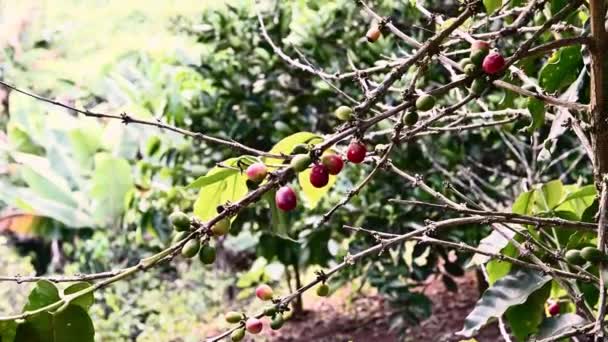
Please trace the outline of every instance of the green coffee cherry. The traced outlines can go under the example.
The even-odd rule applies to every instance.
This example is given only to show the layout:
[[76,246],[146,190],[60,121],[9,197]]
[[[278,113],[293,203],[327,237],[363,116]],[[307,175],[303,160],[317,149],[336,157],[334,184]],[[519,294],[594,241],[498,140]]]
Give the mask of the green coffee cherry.
[[277,313],[277,309],[276,306],[271,306],[264,309],[264,315],[267,316],[271,317],[275,315]]
[[471,92],[472,93],[476,95],[481,95],[486,88],[487,88],[488,84],[485,79],[475,79],[472,83],[470,88]]
[[477,72],[478,68],[478,67],[473,64],[469,64],[464,67],[464,72],[467,76],[471,76],[475,74]]
[[472,64],[472,62],[470,58],[465,58],[461,60],[459,64],[462,69],[463,67],[463,71],[464,69],[467,65]]
[[231,333],[231,341],[236,342],[243,340],[243,339],[245,336],[245,328],[239,328]]
[[198,239],[199,238],[193,238],[185,243],[185,244],[182,248],[181,252],[182,256],[183,256],[187,258],[191,258],[195,256],[198,252],[200,248],[200,243]]
[[343,121],[346,121],[350,119],[352,115],[353,111],[352,108],[351,108],[347,106],[341,106],[337,108],[334,113],[337,118]]
[[216,257],[216,250],[214,247],[207,245],[203,245],[205,246],[202,246],[199,252],[199,260],[204,264],[211,264],[215,261]]
[[581,256],[586,260],[592,262],[596,262],[600,261],[604,259],[604,254],[598,249],[594,247],[584,247],[581,251]]
[[473,64],[477,65],[475,66],[480,66],[482,63],[485,57],[488,55],[489,51],[483,50],[477,50],[472,52],[470,58]]
[[238,323],[244,318],[243,314],[241,312],[231,311],[229,312],[227,312],[224,317],[226,321],[226,322],[231,323],[233,324]]
[[187,237],[189,234],[189,232],[179,232],[175,234],[172,240],[172,245],[176,244],[180,241]]
[[177,231],[186,231],[190,229],[190,218],[185,213],[181,212],[174,212],[169,216],[169,220],[173,226],[174,226]]
[[415,111],[410,111],[412,112],[408,112],[404,117],[403,121],[405,125],[411,126],[415,125],[418,121],[419,117],[418,113]]
[[304,144],[297,144],[293,149],[291,153],[291,155],[304,154],[308,154],[309,150],[309,149],[308,145]]
[[317,287],[316,291],[317,295],[321,297],[327,297],[329,294],[329,286],[325,284],[321,284]]
[[307,154],[298,154],[293,157],[290,163],[290,165],[294,170],[297,173],[304,171],[311,163],[312,161],[309,155]]
[[571,249],[573,250],[568,250],[565,254],[565,258],[568,263],[575,265],[580,265],[578,266],[585,264],[585,260],[582,256],[580,251],[575,249]]
[[284,319],[282,314],[281,313],[277,313],[272,320],[270,324],[270,326],[272,330],[276,330],[280,329],[283,325],[284,323]]
[[226,217],[215,223],[211,228],[211,233],[215,236],[221,236],[225,235],[229,232],[231,224],[230,219]]
[[416,108],[421,111],[428,111],[432,109],[435,105],[436,100],[434,96],[426,94],[421,96],[416,100]]

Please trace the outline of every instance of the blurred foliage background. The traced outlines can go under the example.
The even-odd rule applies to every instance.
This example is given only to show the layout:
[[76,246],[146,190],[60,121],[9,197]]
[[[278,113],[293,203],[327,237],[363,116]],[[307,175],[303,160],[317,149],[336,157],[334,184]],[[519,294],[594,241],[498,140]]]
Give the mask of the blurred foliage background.
[[[125,112],[144,118],[159,118],[171,124],[216,136],[227,137],[266,151],[285,136],[302,131],[326,134],[339,124],[329,113],[345,101],[320,79],[287,67],[262,39],[252,1],[168,1],[60,0],[28,1],[0,1],[0,77],[8,82],[92,111]],[[3,274],[88,273],[123,267],[166,246],[172,237],[166,216],[176,208],[190,213],[199,193],[183,188],[223,160],[239,154],[223,147],[193,142],[160,129],[89,119],[11,92],[0,114],[0,243]],[[285,290],[313,276],[312,272],[333,264],[375,242],[371,238],[342,231],[341,224],[362,225],[400,233],[410,226],[448,215],[389,203],[387,198],[428,198],[422,192],[388,174],[381,174],[322,228],[315,229],[315,222],[369,171],[369,167],[349,167],[319,204],[290,216],[287,235],[274,234],[269,206],[262,202],[245,210],[234,223],[231,235],[220,241],[219,261],[211,267],[180,259],[98,292],[91,313],[99,340],[165,341],[180,337],[185,341],[195,341],[225,324],[218,317],[228,308],[248,308],[255,285],[267,281]],[[381,39],[378,44],[368,45],[363,37],[371,19],[351,0],[299,1],[266,1],[261,4],[271,37],[292,55],[306,55],[310,62],[331,72],[348,70],[351,62],[361,68],[404,55],[406,47],[394,39]],[[456,292],[454,277],[462,275],[468,257],[458,252],[408,243],[387,256],[357,264],[330,282],[333,290],[349,282],[364,291],[379,292],[394,304],[393,326],[401,332],[430,314],[430,300],[410,290],[436,275]],[[443,189],[445,177],[432,163],[439,163],[447,169],[475,160],[491,166],[511,161],[513,173],[521,171],[494,129],[451,135],[440,135],[399,147],[392,162],[414,173],[420,173],[438,189]],[[404,1],[374,1],[377,12],[397,18],[405,31],[423,42],[435,29]],[[482,174],[495,194],[494,200],[506,206],[522,188],[487,170]],[[10,293],[11,301],[0,302],[0,313],[16,312],[23,304],[29,286],[0,283],[0,294]],[[487,232],[482,226],[444,233],[446,238],[475,245]],[[511,95],[497,90],[489,96],[493,109],[526,107]],[[423,85],[446,81],[446,75],[432,67],[419,82]],[[457,1],[431,2],[435,10],[449,15],[457,10]],[[355,81],[343,81],[336,85],[356,98],[362,95]],[[589,171],[581,167],[567,176],[570,182],[589,175]],[[504,127],[505,134],[514,133],[527,125],[527,121]],[[371,146],[388,142],[384,135],[369,137]],[[457,92],[440,99],[444,105],[457,100]],[[388,105],[400,100],[399,94],[385,98]],[[559,149],[571,148],[573,142],[563,139]],[[395,86],[402,87],[410,80],[404,79]],[[575,157],[564,159],[565,168]]]

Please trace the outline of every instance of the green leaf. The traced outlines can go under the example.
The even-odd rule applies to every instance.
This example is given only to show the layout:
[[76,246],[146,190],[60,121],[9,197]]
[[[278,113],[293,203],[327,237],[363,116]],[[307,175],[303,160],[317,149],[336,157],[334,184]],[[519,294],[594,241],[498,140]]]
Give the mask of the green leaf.
[[[509,230],[504,230],[503,234],[495,230],[493,230],[490,234],[481,240],[477,248],[478,249],[485,252],[496,253],[500,252],[510,241],[502,235],[505,234],[512,237],[515,233]],[[467,267],[475,265],[481,265],[489,261],[490,257],[486,255],[476,253],[472,258]]]
[[518,214],[524,215],[528,215],[532,214],[533,206],[533,195],[534,191],[530,191],[520,194],[515,201],[512,206],[512,212]]
[[13,342],[15,339],[17,328],[17,323],[14,321],[1,321],[0,324],[0,341],[5,342]]
[[483,3],[487,14],[491,14],[495,11],[502,6],[502,0],[483,0]]
[[[86,310],[94,303],[94,295],[92,291],[75,299],[71,301],[71,304],[80,306]],[[69,285],[63,292],[65,296],[85,289],[91,286],[91,284],[87,282],[80,282]]]
[[546,111],[545,106],[543,102],[535,98],[530,97],[528,100],[527,108],[532,118],[532,123],[527,127],[529,134],[536,130],[542,127],[545,121],[545,115]]
[[554,92],[559,91],[565,88],[575,81],[582,67],[583,60],[579,45],[564,47],[556,51],[552,55],[541,69],[539,75],[539,82],[542,88],[548,92]]
[[[200,220],[207,220],[217,215],[217,207],[228,202],[235,202],[239,200],[247,194],[248,190],[246,183],[247,177],[237,169],[221,167],[217,166],[210,170],[206,176],[211,176],[222,171],[222,176],[220,180],[213,182],[201,187],[198,197],[194,204],[194,213]],[[237,164],[240,158],[231,158],[221,163],[227,166],[237,168]],[[231,171],[227,174],[225,170]]]
[[564,188],[562,182],[559,180],[555,180],[542,184],[539,190],[535,191],[535,198],[537,206],[541,211],[548,212],[553,210],[562,200],[564,193]]
[[279,210],[275,201],[276,189],[268,192],[263,196],[265,200],[269,203],[271,214],[271,226],[272,232],[278,235],[282,236],[286,236],[290,233],[288,223],[288,213]]
[[509,274],[495,283],[488,289],[484,293],[482,297],[477,303],[472,312],[466,317],[463,329],[456,334],[469,338],[472,336],[484,326],[492,318],[496,318],[500,317],[512,306],[525,303],[528,297],[552,279],[547,275],[543,276],[538,272],[526,269],[527,270],[518,270]]
[[52,282],[45,280],[39,280],[28,296],[28,300],[24,307],[23,311],[30,311],[38,309],[54,303],[60,300],[59,292],[56,286]]
[[186,189],[199,189],[202,187],[210,185],[214,183],[222,181],[226,178],[231,176],[238,171],[231,169],[226,168],[222,168],[214,173],[205,175],[198,178],[193,182],[186,187]]
[[577,314],[571,313],[566,313],[555,316],[547,318],[543,321],[539,328],[538,334],[535,336],[537,340],[545,339],[565,332],[570,329],[584,325],[587,323],[585,319]]
[[525,303],[518,305],[509,308],[505,314],[511,328],[511,331],[519,341],[523,341],[530,335],[536,332],[539,325],[542,321],[545,314],[545,310],[544,306],[551,291],[551,283],[549,282],[540,289],[531,294],[527,299]]
[[87,312],[81,307],[77,305],[68,305],[66,308],[55,314],[44,313],[36,315],[30,319],[23,323],[18,325],[15,341],[42,342],[71,342],[75,341],[90,342],[94,341],[94,326]]
[[132,188],[133,184],[130,166],[126,159],[115,157],[107,153],[99,153],[95,155],[95,169],[91,180],[93,185],[90,191],[90,195],[93,200],[92,206],[93,215],[96,221],[100,225],[110,224],[116,220],[124,210],[124,198],[128,191]]

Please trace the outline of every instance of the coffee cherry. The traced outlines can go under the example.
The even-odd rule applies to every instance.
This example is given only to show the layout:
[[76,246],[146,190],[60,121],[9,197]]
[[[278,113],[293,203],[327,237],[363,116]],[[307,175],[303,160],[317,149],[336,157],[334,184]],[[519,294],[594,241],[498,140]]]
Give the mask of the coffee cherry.
[[225,317],[226,322],[231,323],[233,324],[238,323],[244,318],[243,314],[241,312],[229,311],[231,312],[227,312],[224,317]]
[[342,159],[342,158],[335,154],[326,154],[321,157],[321,162],[327,169],[327,170],[330,175],[335,175],[339,174],[343,167],[344,163]]
[[248,319],[247,320],[245,326],[246,326],[246,330],[250,333],[255,334],[257,334],[261,332],[263,328],[263,324],[261,320],[260,320],[256,318],[252,317]]
[[329,294],[329,286],[326,284],[321,284],[317,287],[316,291],[317,295],[321,297],[327,297]]
[[367,150],[366,151],[366,146],[360,142],[354,141],[349,144],[349,146],[347,152],[347,159],[351,162],[357,164],[362,162],[365,158]]
[[253,182],[258,183],[259,183],[263,181],[267,174],[267,170],[266,166],[262,163],[254,163],[247,168],[246,172],[247,178]]
[[550,316],[554,316],[560,313],[560,307],[558,302],[556,301],[549,305],[548,310]]
[[570,250],[568,250],[565,254],[565,258],[568,263],[575,265],[580,265],[578,266],[585,264],[586,260],[582,257],[581,252],[581,251],[574,249]]
[[200,248],[200,243],[198,239],[199,238],[193,238],[185,243],[181,251],[182,256],[186,257],[187,258],[191,258],[195,256],[198,252]]
[[366,38],[368,41],[368,42],[372,43],[376,41],[380,38],[381,34],[381,32],[377,25],[374,25],[368,30],[366,34]]
[[257,297],[262,300],[265,301],[271,300],[273,295],[273,291],[271,287],[266,284],[262,284],[257,287],[255,292]]
[[215,261],[216,257],[216,250],[214,247],[207,245],[203,245],[205,246],[202,246],[199,252],[199,260],[204,264],[211,264]]
[[298,154],[293,157],[290,163],[290,165],[294,170],[297,173],[304,171],[311,163],[311,159],[309,155],[307,154]]
[[179,232],[173,237],[172,242],[173,245],[178,243],[180,241],[186,238],[189,234],[189,232]]
[[603,253],[598,249],[594,247],[584,247],[581,251],[581,256],[586,260],[592,262],[596,262],[600,261],[605,258],[604,257]]
[[351,107],[345,106],[340,106],[335,110],[334,115],[339,119],[343,121],[346,121],[350,119],[352,115],[353,111]]
[[291,155],[304,154],[308,154],[309,150],[309,147],[305,144],[297,144],[293,149],[291,153]]
[[465,58],[461,60],[459,64],[462,69],[464,70],[464,69],[467,65],[472,64],[472,62],[470,58]]
[[177,231],[186,231],[190,229],[190,218],[185,213],[181,212],[174,212],[169,216],[169,220],[174,227]]
[[296,207],[297,203],[297,198],[295,192],[288,186],[284,186],[277,190],[275,197],[276,206],[283,211],[291,211]]
[[283,326],[284,322],[283,316],[281,313],[277,313],[270,323],[270,326],[272,330],[277,330],[281,328]]
[[479,51],[489,51],[490,49],[490,45],[488,42],[480,40],[475,40],[471,45],[471,50],[472,52]]
[[277,312],[277,307],[275,306],[270,306],[266,308],[265,308],[263,313],[264,313],[265,316],[270,316],[268,317],[274,316]]
[[315,164],[312,168],[309,179],[311,184],[315,187],[317,188],[321,188],[327,185],[329,180],[329,174],[327,169],[324,165],[320,164]]
[[225,235],[229,232],[231,224],[231,222],[229,218],[226,217],[221,219],[217,222],[211,227],[211,233],[215,236],[221,236]]
[[481,95],[486,88],[487,90],[488,85],[487,81],[484,79],[474,79],[472,83],[470,88],[471,92],[472,93],[476,95]]
[[484,58],[483,62],[482,67],[485,73],[490,74],[495,74],[501,71],[505,65],[505,60],[500,54],[496,52],[492,52]]
[[468,76],[470,76],[474,75],[477,71],[478,69],[476,65],[472,64],[467,64],[464,69],[464,73]]
[[432,109],[435,105],[436,99],[435,101],[435,97],[431,95],[426,94],[421,96],[416,100],[416,108],[421,111],[428,111]]
[[245,328],[239,328],[231,333],[230,337],[232,342],[237,342],[242,341],[245,335]]
[[418,113],[415,111],[411,111],[406,114],[403,119],[404,124],[411,126],[415,125],[418,121],[419,117]]

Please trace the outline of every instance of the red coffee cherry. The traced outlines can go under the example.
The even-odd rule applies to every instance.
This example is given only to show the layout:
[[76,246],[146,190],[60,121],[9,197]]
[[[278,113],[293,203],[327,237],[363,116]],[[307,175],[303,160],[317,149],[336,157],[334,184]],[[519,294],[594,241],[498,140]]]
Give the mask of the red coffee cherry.
[[492,52],[484,58],[483,62],[482,67],[485,73],[490,74],[495,74],[502,70],[505,65],[505,60],[500,54],[496,52]]
[[548,311],[551,316],[554,316],[560,313],[560,307],[558,302],[554,302],[550,304],[548,308]]
[[337,175],[342,169],[344,164],[342,158],[337,155],[333,154],[322,155],[321,160],[322,164],[326,167],[329,174],[333,175]]
[[273,295],[273,291],[271,287],[266,284],[262,284],[257,287],[255,292],[257,297],[262,300],[264,301],[271,300]]
[[362,162],[365,158],[367,150],[366,151],[366,146],[360,142],[354,141],[350,143],[350,144],[347,151],[347,159],[351,162],[357,164]]
[[328,170],[324,165],[320,164],[317,164],[312,167],[311,173],[309,178],[310,182],[313,186],[317,188],[321,188],[327,185],[329,180],[329,175]]
[[262,163],[254,163],[247,168],[246,172],[248,179],[252,181],[252,182],[259,183],[264,180],[267,174],[267,170],[266,166]]
[[378,26],[376,25],[374,25],[368,30],[366,34],[366,38],[368,41],[368,42],[372,43],[376,41],[380,38],[381,34],[381,32]]
[[252,334],[257,334],[261,332],[263,328],[263,324],[262,321],[254,317],[250,317],[252,318],[247,319],[245,326],[247,331]]
[[276,204],[278,208],[284,211],[291,211],[296,207],[297,203],[297,198],[295,192],[288,186],[283,186],[276,192],[275,199]]

